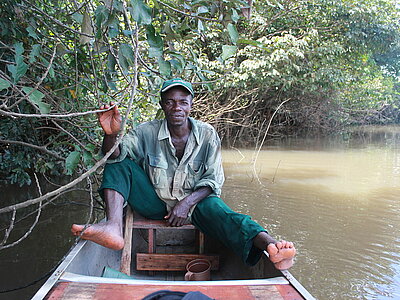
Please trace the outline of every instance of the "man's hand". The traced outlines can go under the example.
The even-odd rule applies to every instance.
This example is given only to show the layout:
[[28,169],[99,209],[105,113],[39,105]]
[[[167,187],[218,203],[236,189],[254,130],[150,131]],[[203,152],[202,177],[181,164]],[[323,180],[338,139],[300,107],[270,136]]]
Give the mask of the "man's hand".
[[[99,122],[104,131],[106,135],[117,135],[119,132],[121,128],[121,124],[122,120],[117,106],[116,104],[111,110],[108,110],[104,112],[100,112],[97,114]],[[108,109],[116,103],[110,101],[110,105],[106,104],[101,106],[100,109]]]
[[187,220],[190,209],[191,206],[187,204],[187,203],[184,198],[184,200],[179,201],[175,206],[168,214],[168,215],[164,217],[168,221],[169,225],[175,227],[179,227],[185,224],[186,220]]
[[192,207],[198,203],[203,199],[207,197],[212,193],[212,189],[208,186],[203,186],[193,192],[185,198],[177,203],[173,209],[169,212],[167,216],[164,217],[164,219],[167,219],[170,226],[179,227],[185,224],[191,207]]

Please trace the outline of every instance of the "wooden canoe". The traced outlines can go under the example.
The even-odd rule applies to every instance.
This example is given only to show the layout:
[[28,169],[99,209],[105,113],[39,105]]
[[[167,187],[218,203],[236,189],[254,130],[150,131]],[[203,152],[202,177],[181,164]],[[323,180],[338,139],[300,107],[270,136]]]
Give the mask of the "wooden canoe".
[[[132,245],[131,251],[132,259],[130,276],[120,273],[122,251],[111,250],[89,241],[82,240],[73,248],[60,265],[33,297],[32,300],[47,299],[57,300],[66,299],[142,299],[147,295],[159,290],[166,290],[187,292],[192,291],[198,291],[214,299],[242,300],[247,299],[269,299],[274,300],[315,299],[288,271],[280,271],[276,270],[265,252],[258,264],[252,267],[247,266],[235,255],[225,247],[216,241],[206,238],[205,243],[204,255],[212,257],[218,256],[217,266],[211,269],[211,281],[184,281],[185,270],[171,271],[145,271],[137,270],[137,262],[135,258],[148,249],[149,241],[149,235],[147,229],[135,229],[131,237]],[[196,252],[196,239],[192,230],[167,230],[157,230],[157,242],[154,246],[156,255],[161,255],[165,253],[177,253],[175,257],[182,257],[181,253]]]

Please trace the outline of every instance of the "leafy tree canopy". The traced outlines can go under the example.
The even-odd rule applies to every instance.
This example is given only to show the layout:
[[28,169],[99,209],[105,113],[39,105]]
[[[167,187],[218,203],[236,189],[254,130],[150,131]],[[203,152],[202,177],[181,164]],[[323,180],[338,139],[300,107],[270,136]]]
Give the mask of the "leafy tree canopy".
[[194,115],[214,124],[227,141],[232,142],[241,135],[256,141],[276,107],[283,101],[291,99],[275,118],[276,130],[283,127],[291,132],[300,128],[335,128],[340,124],[360,123],[360,112],[371,115],[370,120],[376,122],[394,122],[399,99],[398,90],[400,41],[399,28],[399,9],[394,0],[335,1],[317,0],[313,1],[191,0],[129,0],[82,1],[46,0],[5,0],[0,3],[1,18],[0,67],[0,176],[10,183],[30,184],[32,173],[78,175],[91,167],[99,158],[97,154],[102,133],[96,123],[95,112],[101,103],[115,102],[127,113],[127,126],[158,116],[159,87],[163,79],[181,77],[194,82],[197,96]]

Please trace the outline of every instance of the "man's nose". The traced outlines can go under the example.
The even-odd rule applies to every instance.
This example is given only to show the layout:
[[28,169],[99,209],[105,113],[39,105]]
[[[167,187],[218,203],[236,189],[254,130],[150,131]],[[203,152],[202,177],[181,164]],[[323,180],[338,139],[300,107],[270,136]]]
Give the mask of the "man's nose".
[[174,103],[172,108],[175,110],[181,110],[182,109],[180,105],[181,104],[174,102],[176,103]]

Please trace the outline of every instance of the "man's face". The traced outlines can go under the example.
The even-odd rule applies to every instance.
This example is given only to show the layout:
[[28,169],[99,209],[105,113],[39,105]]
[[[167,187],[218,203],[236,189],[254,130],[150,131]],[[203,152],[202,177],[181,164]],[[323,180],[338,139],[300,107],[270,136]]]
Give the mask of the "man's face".
[[165,116],[169,126],[181,126],[187,124],[187,119],[191,110],[192,104],[192,97],[190,93],[184,88],[180,87],[174,87],[163,93],[162,98],[160,104],[165,114]]

